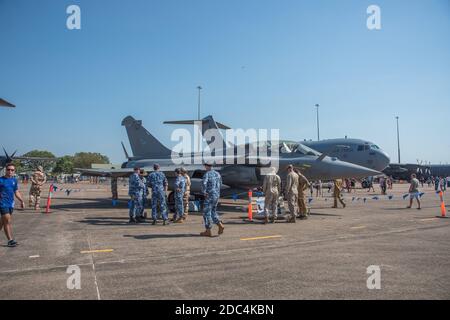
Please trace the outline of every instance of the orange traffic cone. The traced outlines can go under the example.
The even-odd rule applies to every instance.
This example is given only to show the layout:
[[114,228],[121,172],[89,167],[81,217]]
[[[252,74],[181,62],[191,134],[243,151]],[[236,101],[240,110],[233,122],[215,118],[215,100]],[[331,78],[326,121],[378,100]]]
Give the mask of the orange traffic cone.
[[45,213],[50,213],[50,209],[51,201],[54,189],[53,184],[51,184],[49,189],[49,193],[48,195],[46,209]]
[[252,190],[249,190],[248,195],[249,199],[248,210],[248,219],[251,223],[253,220],[252,216],[253,216],[252,199]]
[[443,191],[440,191],[439,195],[440,197],[440,202],[441,202],[440,206],[441,210],[441,214],[440,218],[447,218],[446,215],[446,209],[443,197]]

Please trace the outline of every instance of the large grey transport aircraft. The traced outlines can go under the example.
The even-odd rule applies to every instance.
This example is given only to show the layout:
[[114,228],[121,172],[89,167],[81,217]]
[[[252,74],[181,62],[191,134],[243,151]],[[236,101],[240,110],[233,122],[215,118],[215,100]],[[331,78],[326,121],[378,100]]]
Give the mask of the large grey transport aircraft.
[[313,149],[323,153],[327,153],[330,157],[335,157],[343,161],[352,163],[379,171],[383,171],[390,163],[390,158],[387,153],[382,150],[379,146],[369,141],[359,139],[341,138],[336,139],[329,139],[318,141],[304,141],[303,144],[308,146]]
[[[235,146],[226,149],[223,156],[224,164],[218,164],[213,167],[221,173],[225,193],[261,186],[264,177],[261,173],[262,169],[277,163],[281,177],[285,177],[286,167],[291,164],[298,168],[311,180],[321,179],[328,180],[339,178],[353,177],[360,178],[378,174],[377,171],[329,157],[299,143],[288,147],[282,142],[278,147],[279,155],[272,155],[269,151],[266,156],[254,155],[248,151],[252,144],[245,145],[246,154],[238,155]],[[181,166],[186,168],[192,179],[191,193],[200,193],[201,179],[204,173],[203,161],[218,158],[212,158],[204,153],[191,153],[180,158],[184,163],[175,163],[173,159],[174,152],[166,147],[142,126],[142,122],[128,115],[121,123],[126,129],[133,155],[130,157],[124,148],[127,160],[120,169],[78,169],[82,174],[98,176],[125,177],[130,175],[135,167],[139,167],[149,172],[153,171],[153,163],[159,163],[162,171],[166,174],[169,181],[169,189],[172,185],[175,178],[174,169]],[[267,141],[266,146],[276,146]]]

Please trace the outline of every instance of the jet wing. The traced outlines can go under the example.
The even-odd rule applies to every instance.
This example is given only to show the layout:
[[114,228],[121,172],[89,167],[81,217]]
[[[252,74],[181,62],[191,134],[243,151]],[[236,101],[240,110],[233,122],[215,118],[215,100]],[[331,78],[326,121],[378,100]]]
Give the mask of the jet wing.
[[115,169],[92,169],[78,168],[74,168],[74,170],[79,172],[83,175],[88,176],[111,177],[125,177],[129,176],[134,173],[133,172],[133,168]]
[[[89,176],[112,177],[127,177],[133,174],[134,171],[133,168],[109,169],[95,169],[75,168],[74,170],[78,171],[83,175]],[[170,177],[175,175],[174,169],[181,167],[181,166],[174,165],[172,166],[161,166],[160,171],[164,172],[166,176]],[[196,171],[200,170],[204,170],[204,165],[182,165],[188,172],[190,176]],[[154,171],[152,167],[142,167],[141,169],[145,170],[145,172],[149,173]],[[223,167],[214,167],[215,170],[220,171]]]

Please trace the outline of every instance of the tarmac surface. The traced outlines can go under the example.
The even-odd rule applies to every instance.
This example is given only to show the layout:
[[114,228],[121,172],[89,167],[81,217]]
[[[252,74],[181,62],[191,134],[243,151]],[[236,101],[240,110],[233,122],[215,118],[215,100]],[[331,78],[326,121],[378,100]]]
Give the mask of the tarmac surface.
[[[375,193],[361,190],[351,194],[344,193],[348,206],[344,209],[331,209],[332,197],[326,190],[324,198],[313,198],[310,219],[291,224],[281,220],[274,224],[264,225],[258,218],[252,223],[244,221],[247,214],[240,209],[246,205],[245,201],[222,200],[219,209],[226,228],[223,235],[210,238],[200,237],[199,232],[204,231],[200,213],[192,213],[185,224],[158,225],[144,224],[129,225],[125,185],[118,186],[122,201],[114,209],[111,204],[109,185],[81,184],[60,185],[53,198],[51,213],[36,212],[30,209],[16,210],[13,215],[15,239],[20,243],[16,248],[6,248],[6,238],[1,234],[0,259],[0,299],[296,299],[450,299],[450,219],[440,219],[440,201],[433,188],[423,187],[422,210],[406,209],[407,201],[401,197],[407,192],[408,185],[397,184],[388,193],[393,199],[380,195],[378,185]],[[369,275],[366,269],[372,265],[380,266],[381,289],[367,289]],[[68,289],[68,266],[79,266],[81,273],[81,289]],[[28,201],[28,186],[21,185],[24,196]],[[444,196],[446,204],[450,204],[450,192]],[[43,206],[48,192],[43,192]],[[65,192],[66,188],[72,190],[68,196]],[[212,230],[217,236],[217,226]]]

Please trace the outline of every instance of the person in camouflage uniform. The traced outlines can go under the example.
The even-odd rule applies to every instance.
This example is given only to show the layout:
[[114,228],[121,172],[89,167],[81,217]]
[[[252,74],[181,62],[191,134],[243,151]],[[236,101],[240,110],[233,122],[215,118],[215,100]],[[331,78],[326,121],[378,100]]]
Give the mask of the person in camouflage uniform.
[[152,215],[153,225],[155,225],[157,221],[158,213],[158,207],[163,219],[163,223],[165,226],[168,222],[167,210],[166,197],[165,195],[167,190],[168,184],[167,180],[163,172],[159,171],[160,169],[159,164],[153,164],[154,172],[151,173],[147,180],[148,187],[152,189]]
[[134,223],[142,221],[140,217],[141,208],[142,204],[142,190],[144,187],[143,183],[139,175],[140,170],[137,166],[134,170],[134,173],[130,176],[129,181],[129,195],[131,198],[131,203],[129,213],[130,218],[129,223]]
[[269,211],[273,212],[270,220],[273,224],[277,220],[278,212],[278,198],[280,194],[281,190],[281,179],[276,173],[276,168],[271,168],[270,174],[266,175],[264,179],[263,186],[263,191],[265,198],[264,208],[265,214],[265,218],[264,222],[266,225],[269,221]]
[[334,191],[333,189],[334,204],[332,208],[338,208],[338,199],[341,204],[342,204],[343,208],[347,207],[342,197],[341,191],[343,184],[343,183],[342,179],[337,179],[335,180],[334,181]]
[[183,220],[186,220],[189,212],[189,201],[190,195],[191,181],[187,171],[185,168],[181,168],[181,171],[184,177],[186,182],[186,186],[185,191],[183,197],[183,203],[184,207]]
[[183,204],[183,197],[185,192],[186,186],[186,182],[184,177],[182,174],[181,169],[176,168],[178,169],[175,170],[177,177],[175,183],[175,211],[174,222],[178,223],[182,223],[184,221],[183,218],[184,205]]
[[147,201],[147,199],[149,192],[147,184],[146,172],[142,168],[139,175],[141,180],[143,184],[143,187],[141,191],[142,195],[142,201],[139,214],[141,219],[141,220],[145,220],[146,216],[146,212],[144,212]]
[[288,174],[286,179],[286,183],[285,194],[287,197],[288,205],[290,213],[290,216],[287,220],[287,222],[294,223],[296,222],[296,214],[298,202],[298,192],[299,176],[295,173],[292,164],[287,167]]
[[306,197],[305,192],[309,187],[310,184],[308,180],[299,170],[295,169],[295,171],[297,174],[299,178],[298,191],[298,203],[299,217],[302,221],[303,220],[308,218],[308,210],[305,197]]
[[219,228],[218,233],[219,235],[223,233],[224,229],[224,225],[220,220],[216,210],[220,196],[220,191],[222,183],[222,179],[220,175],[216,170],[212,170],[212,164],[208,163],[204,164],[206,172],[203,177],[202,182],[202,192],[205,198],[204,203],[203,215],[205,227],[205,231],[200,233],[201,236],[206,236],[211,237],[212,235],[211,230],[212,226],[212,222],[216,224]]
[[118,200],[118,182],[117,177],[111,177],[111,186],[112,200]]
[[31,177],[31,183],[32,181],[31,187],[29,193],[29,204],[30,208],[34,206],[34,210],[39,210],[40,206],[40,199],[42,188],[46,181],[46,176],[45,174],[42,166],[38,166],[36,171],[35,171]]

